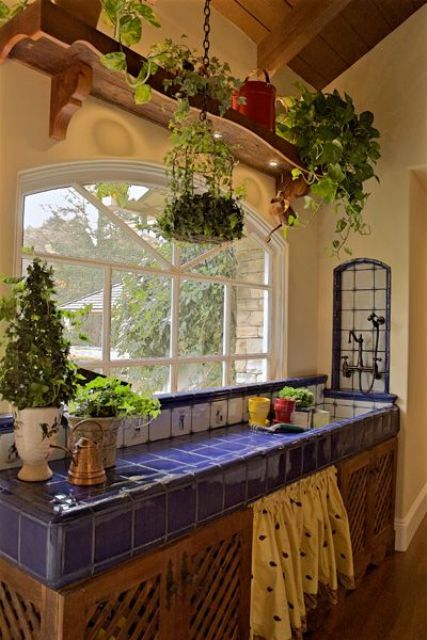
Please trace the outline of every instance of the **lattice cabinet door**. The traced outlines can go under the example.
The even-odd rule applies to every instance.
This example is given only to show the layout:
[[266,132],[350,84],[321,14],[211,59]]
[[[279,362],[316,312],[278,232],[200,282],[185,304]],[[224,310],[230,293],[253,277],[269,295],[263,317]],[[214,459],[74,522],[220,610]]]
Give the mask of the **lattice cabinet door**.
[[251,571],[252,511],[245,510],[224,518],[195,532],[181,548],[181,567],[180,594],[182,606],[178,605],[181,614],[180,627],[183,634],[179,638],[183,640],[249,640],[250,581]]
[[176,603],[176,586],[175,575],[176,551],[175,547],[170,547],[124,565],[120,571],[109,572],[62,593],[64,610],[64,640],[170,640],[175,637],[173,629]]
[[372,496],[370,492],[372,468],[372,456],[371,451],[366,451],[338,464],[340,490],[348,513],[354,561],[355,577],[357,582],[363,576],[370,562],[371,549],[372,527],[371,515],[372,511]]
[[394,520],[395,498],[397,451],[397,438],[392,438],[371,449],[342,462],[338,465],[339,475],[339,485],[348,514],[354,559],[356,583],[364,574],[369,564],[377,564],[382,561],[386,553],[392,552],[394,547]]
[[385,555],[394,549],[395,534],[394,529],[395,499],[397,456],[397,439],[393,438],[372,449],[373,457],[372,461],[373,469],[371,478],[372,482],[372,523],[373,521],[371,542],[372,554],[371,562],[376,563],[381,562]]

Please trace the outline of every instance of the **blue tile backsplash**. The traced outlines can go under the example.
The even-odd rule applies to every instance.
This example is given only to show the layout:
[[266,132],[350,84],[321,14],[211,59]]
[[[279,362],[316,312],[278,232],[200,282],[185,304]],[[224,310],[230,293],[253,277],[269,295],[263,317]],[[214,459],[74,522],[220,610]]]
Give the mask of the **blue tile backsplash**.
[[[358,394],[360,390],[360,382],[365,391],[369,390],[369,394],[389,394],[391,299],[391,270],[389,266],[377,260],[365,258],[358,258],[339,265],[334,271],[333,334],[332,389]],[[356,365],[359,361],[358,345],[348,332],[354,331],[357,336],[362,334],[364,366],[373,366],[375,353],[376,331],[369,317],[373,312],[385,318],[385,323],[380,326],[377,357],[381,378],[373,380],[371,372],[362,372],[360,380],[357,371],[347,377],[343,371],[343,363],[346,358],[348,365]]]
[[[54,477],[46,483],[25,484],[16,479],[17,470],[12,468],[0,472],[0,554],[50,586],[58,588],[81,578],[89,576],[186,533],[196,526],[247,504],[305,475],[394,435],[398,430],[398,410],[389,403],[348,403],[343,399],[322,397],[325,377],[294,380],[295,386],[312,385],[317,396],[331,412],[331,425],[299,434],[266,434],[254,431],[240,421],[247,397],[255,393],[255,385],[244,389],[243,395],[235,397],[236,390],[220,390],[222,397],[205,392],[192,395],[190,405],[183,404],[183,393],[176,408],[168,396],[162,415],[148,427],[149,442],[118,450],[117,467],[108,472],[107,484],[97,487],[74,487],[66,482],[68,460],[58,460],[51,463]],[[190,431],[179,437],[170,438],[175,410],[184,411],[184,420],[190,416]],[[212,406],[230,421],[240,417],[239,424],[211,429]],[[257,394],[273,393],[285,385],[284,380],[266,385],[256,385]],[[351,407],[352,417],[340,416],[345,407]],[[163,439],[156,440],[157,430],[163,430]],[[362,409],[364,415],[358,415],[355,409]],[[8,431],[0,433],[0,441]]]

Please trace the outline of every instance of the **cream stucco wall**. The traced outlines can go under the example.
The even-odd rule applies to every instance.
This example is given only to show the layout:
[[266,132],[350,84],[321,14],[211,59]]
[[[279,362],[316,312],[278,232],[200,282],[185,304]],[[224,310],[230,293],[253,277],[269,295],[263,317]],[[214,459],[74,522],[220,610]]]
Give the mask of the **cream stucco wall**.
[[[378,258],[392,267],[391,379],[391,391],[398,394],[402,420],[401,444],[399,457],[397,511],[400,518],[405,516],[427,480],[427,458],[425,454],[427,437],[425,405],[413,401],[413,385],[422,388],[422,381],[414,373],[412,359],[423,339],[419,332],[423,324],[414,323],[418,295],[423,295],[421,274],[419,282],[414,280],[410,302],[410,224],[415,215],[420,229],[425,229],[421,220],[422,195],[418,190],[416,211],[411,216],[411,184],[410,177],[412,168],[427,165],[427,5],[417,12],[338,79],[328,89],[336,88],[353,96],[358,110],[368,109],[374,112],[376,125],[381,132],[382,158],[378,166],[379,186],[373,180],[368,189],[371,193],[365,211],[372,228],[371,236],[362,238],[354,237],[351,243],[354,257]],[[319,261],[318,370],[330,372],[332,311],[332,272],[337,262],[322,256]],[[319,248],[323,247],[332,235],[333,217],[324,215],[320,217]]]
[[[15,233],[17,210],[17,177],[19,172],[36,167],[83,160],[111,158],[141,160],[161,164],[169,143],[168,132],[160,127],[93,99],[88,99],[71,121],[66,140],[62,142],[52,141],[48,135],[50,79],[9,59],[0,70],[0,272],[11,273],[14,265]],[[301,288],[301,270],[313,274],[316,269],[316,235],[313,227],[294,235],[289,243],[287,296],[292,304],[292,310],[284,331],[288,334],[287,367],[285,373],[291,375],[316,372],[316,297],[313,288]],[[220,15],[214,15],[214,26],[221,37],[217,38],[216,53],[226,50],[229,61],[239,74],[246,75],[254,65],[255,47],[248,38],[233,28]],[[247,192],[247,202],[262,216],[268,216],[268,207],[275,190],[274,180],[241,164],[236,171],[236,183],[244,182]],[[180,13],[172,3],[160,0],[159,9],[170,5],[163,35],[156,32],[157,37],[168,35],[169,22],[173,23],[176,32]],[[190,25],[195,13],[190,11],[197,3],[185,0],[181,4],[182,14]],[[297,314],[298,307],[305,312],[301,321]]]

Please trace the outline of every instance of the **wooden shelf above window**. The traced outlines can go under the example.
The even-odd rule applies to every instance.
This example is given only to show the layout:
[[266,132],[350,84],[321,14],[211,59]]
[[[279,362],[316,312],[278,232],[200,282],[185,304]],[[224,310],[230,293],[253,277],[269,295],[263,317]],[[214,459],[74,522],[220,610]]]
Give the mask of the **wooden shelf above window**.
[[[0,29],[0,62],[9,57],[52,77],[52,87],[50,129],[51,136],[56,139],[63,139],[70,119],[88,94],[166,128],[175,107],[175,100],[167,95],[163,89],[162,83],[166,72],[160,71],[149,80],[153,91],[153,99],[145,105],[136,106],[131,91],[119,74],[108,70],[100,63],[100,55],[119,50],[119,44],[110,37],[80,21],[76,17],[47,0],[37,0]],[[234,146],[236,158],[243,163],[266,174],[276,177],[301,163],[294,146],[235,111],[230,109],[223,118],[219,117],[215,103],[209,103],[209,112],[217,130],[223,134],[223,139]],[[130,73],[137,74],[141,63],[141,55],[129,49],[125,49]],[[200,107],[201,101],[197,96],[191,103],[194,108]],[[279,166],[270,166],[275,161]]]

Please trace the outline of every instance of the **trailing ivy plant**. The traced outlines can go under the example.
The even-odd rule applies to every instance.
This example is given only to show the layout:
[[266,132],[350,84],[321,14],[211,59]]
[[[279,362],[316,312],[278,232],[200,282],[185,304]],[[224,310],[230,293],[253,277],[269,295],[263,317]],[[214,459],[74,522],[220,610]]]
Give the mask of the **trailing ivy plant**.
[[[189,98],[202,94],[217,102],[221,116],[231,107],[233,94],[243,83],[232,75],[229,64],[222,62],[216,57],[212,57],[209,62],[209,72],[205,67],[203,57],[185,43],[186,36],[182,35],[182,42],[176,43],[170,38],[152,46],[136,77],[129,75],[125,51],[112,52],[102,56],[101,61],[108,69],[123,73],[128,85],[133,89],[135,104],[143,104],[151,100],[152,91],[148,81],[158,70],[160,66],[172,76],[164,79],[163,86],[178,102],[174,118],[184,120],[190,110]],[[160,24],[152,8],[147,4],[150,0],[100,0],[105,14],[113,26],[115,39],[122,45],[131,46],[140,42],[142,37],[142,25],[144,21],[159,28]]]
[[[149,0],[100,0],[104,14],[113,27],[113,37],[120,45],[129,47],[140,42],[142,37],[142,27],[145,22],[159,28],[160,24],[155,13],[150,5]],[[140,70],[136,78],[130,75],[127,68],[126,53],[122,51],[112,52],[101,57],[102,64],[108,69],[122,73],[133,91],[136,104],[143,104],[151,100],[152,94],[151,87],[146,83],[152,75],[156,73],[158,66],[153,58],[149,58],[141,64]]]
[[9,6],[2,0],[0,0],[0,27],[7,22],[27,7],[29,0],[19,0],[10,6]]
[[229,145],[214,136],[211,122],[205,118],[188,123],[179,123],[173,127],[172,140],[173,146],[165,158],[170,180],[170,191],[163,214],[157,221],[163,237],[192,242],[214,242],[218,243],[239,239],[243,236],[243,211],[239,203],[241,193],[237,190],[233,191],[232,178],[235,161]]
[[78,381],[77,368],[69,359],[70,344],[64,336],[64,319],[65,313],[58,309],[55,300],[55,293],[53,269],[36,257],[28,267],[26,276],[21,278],[3,278],[3,282],[12,286],[11,295],[0,298],[0,320],[7,323],[5,331],[5,351],[0,363],[0,396],[19,409],[38,407],[58,407],[72,398],[76,390]]
[[311,92],[303,85],[298,85],[302,92],[300,97],[288,97],[280,99],[286,110],[277,116],[277,133],[296,146],[306,170],[294,169],[292,173],[294,180],[303,175],[310,187],[310,195],[305,196],[305,206],[315,211],[320,207],[319,200],[329,204],[334,204],[338,214],[335,229],[338,236],[332,243],[334,252],[339,253],[342,248],[351,255],[350,249],[346,245],[350,233],[355,232],[365,236],[371,231],[363,218],[363,208],[369,194],[364,191],[363,185],[365,181],[375,176],[374,169],[375,164],[380,157],[379,132],[373,125],[374,117],[370,111],[364,111],[358,115],[355,110],[352,98],[346,93],[343,99],[336,89],[333,93]]
[[[190,48],[185,42],[175,43],[171,39],[167,39],[162,42],[152,46],[150,50],[149,59],[155,60],[157,64],[170,73],[174,78],[166,78],[163,82],[164,89],[169,91],[177,100],[178,104],[174,116],[175,121],[181,121],[185,119],[190,110],[189,98],[199,95],[204,95],[208,98],[217,102],[221,117],[232,105],[233,94],[240,88],[242,82],[231,74],[231,69],[228,63],[222,62],[214,56],[209,59],[209,69],[205,67],[203,56],[194,49]],[[244,97],[238,99],[244,102]],[[181,38],[185,39],[185,35]]]
[[[231,107],[233,94],[242,83],[232,76],[228,63],[223,63],[217,58],[199,54],[183,41],[177,44],[169,39],[152,46],[135,79],[128,72],[125,52],[121,51],[103,55],[102,62],[108,68],[122,73],[133,90],[136,104],[143,104],[151,99],[151,89],[147,80],[161,67],[168,73],[163,82],[164,89],[178,101],[171,122],[173,150],[166,155],[165,163],[168,168],[171,182],[171,194],[159,222],[159,227],[164,237],[195,242],[220,242],[241,238],[243,231],[243,213],[238,201],[240,195],[232,190],[232,174],[235,162],[230,147],[223,141],[213,136],[212,127],[206,117],[206,105],[208,99],[216,100],[221,116]],[[114,37],[122,45],[130,46],[140,41],[142,33],[141,22],[145,20],[156,26],[160,26],[151,8],[137,0],[101,0],[104,10],[114,27]],[[204,97],[203,117],[197,122],[189,121],[190,99],[198,94]],[[202,177],[203,185],[201,189],[194,188],[197,176]]]

